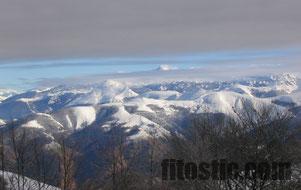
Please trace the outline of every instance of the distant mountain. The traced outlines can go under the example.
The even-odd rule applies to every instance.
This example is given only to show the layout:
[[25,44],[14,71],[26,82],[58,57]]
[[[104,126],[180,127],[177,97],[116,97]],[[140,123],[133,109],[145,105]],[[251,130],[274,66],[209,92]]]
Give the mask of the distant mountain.
[[163,64],[165,65],[161,65],[155,70],[160,71],[168,71],[177,69],[178,68],[169,65]]

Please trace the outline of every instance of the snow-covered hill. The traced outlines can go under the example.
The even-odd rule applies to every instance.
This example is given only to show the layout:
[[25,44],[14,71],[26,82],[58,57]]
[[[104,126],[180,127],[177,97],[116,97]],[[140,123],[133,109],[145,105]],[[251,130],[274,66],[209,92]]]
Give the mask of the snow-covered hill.
[[131,134],[131,138],[144,138],[154,131],[159,135],[165,134],[169,132],[170,126],[181,125],[177,118],[184,111],[194,113],[198,113],[206,111],[233,114],[233,108],[240,108],[242,98],[255,106],[261,103],[274,104],[284,108],[293,108],[301,105],[301,101],[300,80],[295,76],[291,74],[283,74],[281,75],[249,77],[240,80],[222,81],[205,81],[201,82],[183,81],[178,81],[162,83],[155,83],[139,85],[131,84],[127,84],[111,80],[92,85],[68,86],[60,86],[43,90],[34,90],[12,96],[4,100],[0,104],[0,121],[2,124],[7,123],[13,120],[18,120],[22,119],[22,123],[21,127],[40,129],[51,138],[50,134],[78,130],[86,127],[95,126],[106,128],[111,124],[116,122],[122,124],[129,131],[135,130]]

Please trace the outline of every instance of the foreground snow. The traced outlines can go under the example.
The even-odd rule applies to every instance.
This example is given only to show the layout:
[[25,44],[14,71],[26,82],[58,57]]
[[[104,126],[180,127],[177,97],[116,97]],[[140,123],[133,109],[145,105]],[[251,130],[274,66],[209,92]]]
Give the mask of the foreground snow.
[[[9,189],[18,189],[18,187],[23,188],[21,189],[36,190],[58,190],[60,189],[43,183],[39,183],[39,182],[34,180],[27,177],[17,176],[19,175],[9,172],[4,172],[4,178],[7,183],[8,190]],[[1,177],[2,175],[2,171],[0,171]]]

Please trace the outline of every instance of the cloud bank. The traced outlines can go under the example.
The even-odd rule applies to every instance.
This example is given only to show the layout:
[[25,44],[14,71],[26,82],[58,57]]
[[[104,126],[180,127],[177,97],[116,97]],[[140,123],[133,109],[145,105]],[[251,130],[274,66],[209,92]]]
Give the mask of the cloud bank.
[[35,0],[20,1],[16,0],[0,0],[0,60],[45,59],[111,56],[136,55],[157,55],[167,53],[197,52],[249,48],[259,48],[290,47],[301,44],[301,27],[300,23],[301,17],[301,0],[295,0],[184,0],[82,0],[51,0],[47,1]]

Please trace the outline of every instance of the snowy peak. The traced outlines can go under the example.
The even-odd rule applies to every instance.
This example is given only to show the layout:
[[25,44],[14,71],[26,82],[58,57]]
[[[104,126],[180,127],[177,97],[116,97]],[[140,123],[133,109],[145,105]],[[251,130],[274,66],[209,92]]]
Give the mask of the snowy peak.
[[93,85],[90,91],[83,95],[78,97],[71,101],[68,105],[70,106],[82,104],[94,105],[98,104],[111,103],[122,102],[125,100],[123,99],[134,97],[138,95],[127,86],[119,82],[111,80],[109,80],[97,85]]

